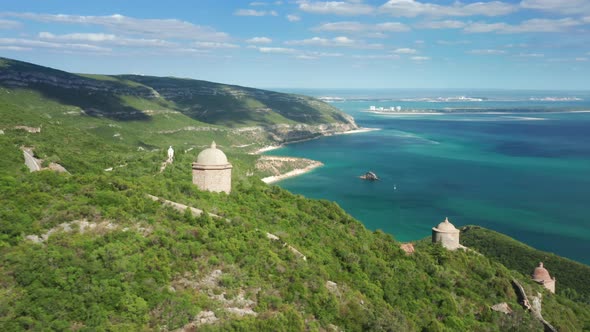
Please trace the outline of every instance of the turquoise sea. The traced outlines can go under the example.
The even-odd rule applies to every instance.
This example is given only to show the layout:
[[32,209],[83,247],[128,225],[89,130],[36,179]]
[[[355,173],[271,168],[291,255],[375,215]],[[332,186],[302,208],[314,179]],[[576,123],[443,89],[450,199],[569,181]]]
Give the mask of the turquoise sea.
[[[590,264],[590,111],[590,92],[538,91],[381,90],[290,90],[298,93],[320,97],[329,97],[333,105],[354,117],[360,126],[381,129],[373,132],[328,137],[289,145],[267,154],[304,157],[321,161],[326,165],[304,175],[279,182],[279,186],[308,197],[333,200],[370,229],[380,229],[391,234],[399,241],[412,241],[430,236],[431,228],[447,217],[457,226],[476,224],[504,233],[537,248]],[[381,115],[363,112],[371,106],[382,107],[401,106],[402,110],[441,110],[451,113],[439,115]],[[374,182],[364,181],[357,177],[367,171],[374,171],[382,180]]]

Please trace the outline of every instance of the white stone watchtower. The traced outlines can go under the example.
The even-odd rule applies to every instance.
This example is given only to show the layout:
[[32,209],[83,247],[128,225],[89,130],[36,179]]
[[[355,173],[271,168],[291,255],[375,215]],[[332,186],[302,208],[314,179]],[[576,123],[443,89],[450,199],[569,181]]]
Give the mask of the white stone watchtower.
[[432,227],[432,239],[433,243],[441,243],[442,246],[449,250],[455,250],[462,247],[459,242],[460,230],[456,229],[454,225],[449,222],[448,218],[445,218],[445,221],[439,223],[437,227]]
[[200,189],[215,192],[224,192],[229,194],[231,190],[231,176],[232,166],[228,161],[226,156],[221,150],[217,149],[215,142],[212,142],[211,147],[201,151],[197,157],[197,161],[192,164],[193,183]]

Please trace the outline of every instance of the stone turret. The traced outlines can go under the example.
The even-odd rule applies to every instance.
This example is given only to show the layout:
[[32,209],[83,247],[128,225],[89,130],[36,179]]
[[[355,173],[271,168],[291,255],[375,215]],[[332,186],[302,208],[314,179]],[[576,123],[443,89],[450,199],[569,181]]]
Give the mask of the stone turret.
[[215,142],[212,142],[210,147],[200,152],[196,161],[192,164],[193,182],[199,189],[215,192],[224,192],[229,194],[231,190],[231,176],[232,166],[228,161],[226,156],[221,150],[217,149]]
[[443,222],[439,223],[438,226],[432,228],[432,239],[433,243],[441,243],[442,246],[449,250],[455,250],[462,247],[459,243],[460,230],[456,229],[454,225],[449,222],[447,217]]
[[544,267],[542,262],[540,262],[538,267],[535,268],[533,273],[532,275],[532,279],[536,282],[542,285],[546,288],[552,293],[555,293],[555,287],[556,279],[551,277],[547,269],[545,268]]

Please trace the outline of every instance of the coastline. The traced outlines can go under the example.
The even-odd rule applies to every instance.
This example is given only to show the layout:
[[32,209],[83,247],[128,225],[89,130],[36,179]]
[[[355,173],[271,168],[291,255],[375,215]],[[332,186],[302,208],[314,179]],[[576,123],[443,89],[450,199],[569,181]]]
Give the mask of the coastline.
[[362,133],[374,131],[378,131],[383,129],[380,128],[358,128],[360,129],[349,130],[351,131],[339,132],[332,135],[328,135],[328,136],[339,135],[344,135]]
[[311,165],[308,166],[303,168],[295,169],[286,173],[274,176],[271,176],[260,179],[267,184],[271,184],[289,178],[301,175],[309,172],[316,168],[323,166],[324,164],[318,161],[313,161]]
[[344,135],[362,133],[381,130],[381,128],[360,128],[352,130],[347,131],[332,133],[334,134],[323,135],[311,138],[293,141],[288,142],[277,145],[273,145],[265,146],[254,151],[248,154],[257,155],[266,152],[282,148],[284,145],[296,143],[317,139],[324,137],[339,135]]
[[457,110],[444,112],[440,111],[418,111],[414,112],[408,111],[403,112],[381,111],[371,111],[367,110],[362,112],[375,114],[382,115],[447,115],[478,115],[482,114],[485,115],[528,114],[553,114],[576,113],[590,113],[590,110],[582,110],[560,111],[463,111],[456,109]]
[[380,111],[363,111],[363,112],[376,114],[383,115],[441,115],[446,114],[448,113],[438,112],[429,112],[425,111],[417,112],[400,112]]
[[[359,128],[357,129],[320,136],[301,140],[293,141],[277,145],[272,145],[263,147],[252,152],[250,154],[256,155],[281,148],[287,144],[302,142],[329,136],[342,135],[355,134],[381,130],[381,128]],[[278,182],[285,179],[298,176],[309,172],[325,164],[315,160],[309,160],[310,164],[303,168],[297,168],[285,173],[267,177],[261,179],[264,183],[270,184]],[[265,156],[271,159],[276,158],[277,160],[284,159],[299,159],[303,160],[306,158],[282,157]]]

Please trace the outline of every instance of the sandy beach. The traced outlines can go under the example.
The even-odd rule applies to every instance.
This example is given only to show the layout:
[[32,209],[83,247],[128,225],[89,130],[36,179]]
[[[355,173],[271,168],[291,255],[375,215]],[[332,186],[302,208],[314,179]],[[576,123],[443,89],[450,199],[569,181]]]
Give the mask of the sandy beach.
[[272,145],[270,146],[266,146],[256,150],[250,153],[251,154],[258,155],[256,154],[261,154],[261,153],[273,150],[278,149],[282,147],[282,145],[278,145],[272,146]]
[[[298,168],[283,174],[276,175],[263,178],[262,181],[268,184],[273,183],[289,178],[301,175],[311,171],[316,168],[323,166],[323,163],[316,161],[312,161],[311,164],[306,167],[302,168]],[[348,131],[340,132],[329,135],[322,136],[308,139],[289,142],[285,144],[295,143],[319,138],[328,136],[353,134],[369,132],[378,130],[382,130],[379,128],[360,128]],[[282,145],[271,145],[260,148],[250,154],[259,154],[281,148],[284,144],[280,144]],[[297,159],[299,158],[285,157],[274,157],[268,156],[268,157],[280,159]]]
[[284,174],[273,176],[263,178],[262,181],[268,184],[274,183],[285,179],[307,173],[316,168],[323,166],[323,163],[317,161],[313,161],[315,162],[305,168],[299,169],[295,169]]
[[343,135],[352,134],[363,133],[368,132],[381,130],[381,128],[361,128],[357,129],[343,132],[336,133],[333,135]]
[[446,113],[438,112],[425,112],[427,111],[419,112],[396,112],[382,111],[384,112],[376,111],[366,111],[364,112],[382,115],[442,115]]

